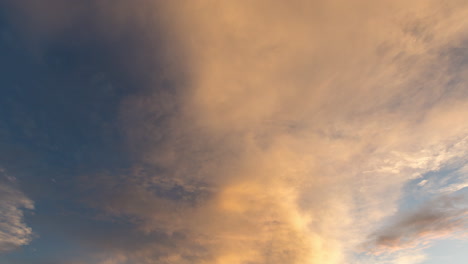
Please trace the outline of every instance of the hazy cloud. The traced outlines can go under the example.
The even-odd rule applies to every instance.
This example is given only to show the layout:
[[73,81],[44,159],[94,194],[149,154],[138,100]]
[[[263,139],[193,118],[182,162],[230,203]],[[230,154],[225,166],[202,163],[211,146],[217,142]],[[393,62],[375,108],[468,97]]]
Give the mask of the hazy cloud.
[[33,202],[28,198],[19,190],[15,187],[14,178],[10,176],[7,176],[4,170],[0,168],[0,245],[0,252],[5,252],[10,251],[27,244],[32,240],[32,230],[24,222],[24,209],[33,209],[34,207]]
[[[94,256],[102,264],[153,263],[223,263],[238,264],[369,263],[375,256],[365,255],[359,260],[355,255],[367,241],[367,253],[384,251],[391,255],[396,248],[410,248],[429,238],[445,237],[466,226],[466,208],[459,206],[464,201],[450,198],[433,199],[414,212],[399,211],[398,203],[402,197],[405,184],[431,172],[437,172],[455,160],[465,160],[468,153],[468,97],[464,65],[467,56],[464,47],[468,30],[468,5],[463,1],[440,2],[436,1],[301,1],[141,1],[130,3],[123,1],[85,1],[80,11],[74,11],[62,3],[52,8],[30,1],[42,7],[37,12],[34,5],[15,4],[18,10],[41,23],[24,24],[26,28],[44,37],[73,32],[74,23],[87,23],[98,28],[97,33],[108,36],[104,46],[114,47],[114,41],[126,41],[129,36],[135,40],[116,50],[118,72],[131,77],[139,91],[124,97],[119,103],[117,124],[131,160],[129,167],[88,172],[77,180],[84,204],[98,211],[104,219],[129,223],[135,246],[132,250],[104,241],[96,242],[106,249]],[[396,253],[390,263],[418,263],[425,258],[420,252]],[[88,21],[87,10],[92,10],[94,15]],[[420,188],[431,186],[428,179]],[[386,220],[389,226],[379,229]],[[136,30],[137,34],[124,34]]]
[[[466,156],[467,127],[463,120],[468,108],[464,86],[452,81],[463,77],[452,69],[453,60],[444,52],[457,47],[463,27],[459,24],[467,9],[454,4],[447,6],[416,1],[409,4],[397,1],[378,3],[367,1],[349,4],[337,0],[331,3],[299,1],[285,3],[280,1],[234,2],[220,4],[204,1],[163,5],[169,15],[167,24],[181,44],[188,72],[173,72],[183,75],[186,82],[171,92],[156,87],[151,95],[129,98],[122,111],[130,146],[137,145],[143,166],[155,168],[152,173],[129,172],[123,179],[108,177],[99,186],[117,186],[112,195],[95,205],[114,215],[130,217],[145,232],[182,232],[187,239],[179,243],[172,259],[154,255],[150,258],[165,263],[190,263],[184,256],[195,256],[200,252],[192,248],[203,248],[204,257],[194,263],[343,263],[352,259],[350,255],[366,238],[366,231],[397,212],[403,185],[427,172],[436,171],[453,158]],[[190,190],[189,203],[180,196],[163,194],[160,188]],[[414,241],[424,231],[436,227],[423,224],[413,230]],[[422,257],[399,256],[407,262],[421,261]],[[435,8],[445,9],[445,18],[433,12]],[[145,259],[132,255],[127,261]],[[412,218],[424,218],[425,210]],[[454,221],[449,215],[446,223]]]
[[467,197],[460,195],[454,195],[452,196],[444,196],[427,202],[416,209],[409,212],[399,214],[392,220],[390,224],[372,235],[372,244],[374,244],[377,252],[394,251],[425,246],[434,239],[461,237],[465,235],[468,223],[468,218]]

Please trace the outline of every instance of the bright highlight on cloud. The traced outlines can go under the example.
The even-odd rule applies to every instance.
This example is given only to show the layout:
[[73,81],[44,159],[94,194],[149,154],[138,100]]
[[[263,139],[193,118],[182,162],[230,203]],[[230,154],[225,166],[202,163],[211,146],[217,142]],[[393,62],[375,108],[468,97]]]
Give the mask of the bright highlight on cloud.
[[[76,184],[83,195],[78,201],[97,212],[101,220],[126,222],[133,236],[128,238],[130,247],[107,242],[94,242],[93,263],[112,264],[148,263],[207,264],[267,264],[422,263],[426,258],[423,251],[439,238],[466,238],[467,220],[466,168],[468,153],[468,49],[468,3],[464,1],[346,1],[342,0],[322,1],[141,1],[101,1],[93,6],[101,34],[119,39],[128,28],[142,30],[141,44],[129,52],[137,57],[122,64],[122,71],[131,76],[141,76],[142,91],[126,96],[118,107],[118,122],[132,165],[122,170],[103,169],[78,176]],[[55,19],[35,18],[48,23],[38,26],[50,36],[65,30],[49,25],[62,22],[69,26],[80,22],[81,15],[66,19],[53,15],[59,11],[44,10]],[[31,231],[20,224],[23,234],[15,245],[26,244]],[[422,202],[410,204],[408,191],[418,190]],[[14,204],[12,213],[21,219],[19,206],[32,207],[24,204]],[[441,173],[448,167],[457,167],[455,174]],[[73,12],[65,6],[59,12]]]
[[[466,209],[450,212],[449,208],[428,204],[412,215],[398,216],[397,206],[404,184],[431,171],[437,171],[453,158],[466,157],[466,140],[468,128],[463,120],[468,112],[464,71],[457,53],[465,42],[467,7],[460,3],[449,5],[412,1],[414,3],[361,1],[357,3],[294,1],[219,2],[202,1],[178,3],[164,8],[171,15],[168,23],[183,51],[187,69],[186,82],[180,95],[170,97],[158,89],[149,97],[132,99],[123,112],[139,119],[126,130],[145,134],[144,163],[161,169],[154,173],[131,174],[124,177],[129,185],[122,190],[111,189],[98,206],[114,214],[135,217],[143,232],[181,232],[184,238],[168,256],[155,258],[164,263],[353,263],[352,255],[380,223],[394,214],[397,220],[378,235],[369,253],[409,249],[441,235],[449,236],[466,228]],[[415,264],[423,258],[399,255],[394,261],[404,258]],[[138,144],[140,137],[130,137],[130,144]],[[159,116],[168,116],[163,123]]]

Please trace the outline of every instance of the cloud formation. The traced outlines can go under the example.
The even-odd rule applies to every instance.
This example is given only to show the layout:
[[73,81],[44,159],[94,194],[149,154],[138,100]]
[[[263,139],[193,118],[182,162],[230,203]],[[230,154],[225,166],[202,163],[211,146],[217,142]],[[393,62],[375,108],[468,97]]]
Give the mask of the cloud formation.
[[24,223],[24,209],[33,209],[34,207],[33,202],[14,186],[14,178],[7,176],[3,169],[0,168],[0,226],[0,252],[7,252],[28,244],[32,238],[32,229]]
[[[187,83],[174,85],[174,92],[156,88],[150,96],[129,98],[122,111],[130,145],[137,144],[143,165],[151,168],[149,172],[131,172],[117,180],[111,176],[98,185],[114,188],[99,195],[104,198],[91,204],[114,215],[130,217],[142,232],[182,233],[184,237],[170,255],[150,256],[148,263],[156,259],[162,263],[343,263],[352,261],[350,253],[364,240],[366,231],[397,211],[403,184],[428,172],[437,170],[452,158],[466,156],[467,125],[462,121],[468,112],[463,73],[454,68],[455,52],[464,41],[461,37],[466,30],[466,6],[461,3],[445,6],[432,2],[414,1],[409,4],[397,1],[377,3],[370,1],[348,4],[343,1],[322,2],[296,1],[291,2],[269,1],[216,3],[209,1],[168,4],[163,7],[169,18],[168,24],[183,51],[187,71],[181,72]],[[414,240],[431,226],[416,220],[412,236]],[[130,253],[123,253],[128,261],[145,259]],[[399,256],[414,263],[422,257]],[[401,225],[397,223],[393,230],[398,238]],[[377,246],[385,245],[383,235],[378,238]],[[424,210],[413,218],[423,218]],[[445,11],[434,14],[433,9]]]
[[468,220],[467,201],[466,196],[458,196],[443,197],[430,201],[423,205],[415,211],[400,214],[387,226],[373,235],[372,244],[376,245],[376,250],[387,251],[394,251],[421,246],[428,243],[432,240],[450,237],[462,236],[466,235]]
[[[119,170],[109,169],[85,174],[77,180],[83,195],[79,200],[99,212],[99,216],[108,220],[129,223],[135,248],[119,246],[103,240],[95,246],[103,250],[95,255],[102,264],[150,263],[241,264],[367,263],[371,260],[354,256],[371,235],[368,252],[396,253],[390,263],[419,263],[425,258],[420,252],[412,251],[406,255],[395,250],[408,248],[440,235],[447,237],[465,226],[466,209],[449,204],[447,198],[435,198],[411,214],[399,210],[398,203],[402,197],[405,184],[431,172],[436,172],[453,161],[466,159],[468,147],[468,126],[465,121],[468,114],[466,34],[468,30],[468,5],[463,1],[378,1],[362,0],[350,2],[341,0],[323,1],[141,1],[132,3],[103,1],[83,8],[94,10],[100,19],[93,20],[104,35],[117,39],[133,29],[141,33],[129,51],[117,49],[122,57],[121,72],[140,80],[142,91],[125,97],[120,105],[118,123],[132,161],[131,167]],[[25,26],[46,36],[68,30],[57,25],[80,23],[86,16],[61,17],[57,15],[74,11],[59,4],[60,12],[47,9],[32,17],[43,23]],[[395,219],[386,227],[379,229],[388,218]],[[32,12],[33,8],[26,5],[19,9]]]

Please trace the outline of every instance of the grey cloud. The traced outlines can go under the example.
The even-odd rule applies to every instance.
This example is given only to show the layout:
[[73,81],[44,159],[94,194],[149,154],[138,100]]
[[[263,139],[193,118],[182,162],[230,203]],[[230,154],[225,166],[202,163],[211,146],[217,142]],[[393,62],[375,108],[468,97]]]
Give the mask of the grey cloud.
[[455,238],[459,235],[463,234],[468,226],[468,197],[465,195],[453,195],[449,196],[443,196],[427,202],[415,209],[407,212],[401,212],[391,219],[390,223],[372,235],[368,247],[377,254],[387,251],[395,251],[414,248],[424,245],[434,239],[447,238],[445,237]]
[[[123,104],[122,115],[124,130],[139,162],[157,167],[156,171],[144,174],[129,172],[119,176],[91,176],[87,184],[96,184],[95,195],[103,198],[92,199],[91,204],[114,216],[126,216],[137,219],[133,222],[145,232],[184,230],[188,239],[173,251],[175,260],[180,252],[190,247],[203,246],[211,259],[205,263],[342,263],[347,259],[342,250],[348,241],[362,239],[362,231],[390,214],[399,198],[399,189],[407,181],[426,171],[435,170],[449,158],[440,149],[458,140],[466,131],[466,125],[459,122],[460,112],[466,111],[465,99],[447,91],[445,87],[451,74],[438,52],[448,46],[441,29],[430,24],[431,11],[424,10],[425,19],[402,25],[394,25],[367,10],[349,14],[341,0],[338,9],[326,5],[309,6],[303,1],[295,1],[291,9],[279,1],[258,1],[253,6],[231,1],[218,5],[174,4],[172,12],[177,15],[174,32],[183,40],[184,47],[190,55],[187,62],[191,74],[182,94],[162,91],[158,85],[148,94],[130,98]],[[373,243],[380,245],[391,235],[401,236],[407,221],[422,221],[411,236],[416,237],[430,225],[432,215],[423,211],[419,215],[411,216],[375,237]],[[301,7],[312,13],[317,8],[327,17],[322,20],[310,15],[296,16]],[[375,59],[374,47],[386,41],[388,53]],[[126,251],[118,264],[140,258]],[[363,226],[359,235],[347,231],[361,222]],[[374,18],[376,27],[368,32],[360,30],[369,23]],[[362,205],[360,217],[348,213]],[[369,7],[386,14],[391,14],[376,4]],[[285,124],[299,124],[300,129],[284,129]],[[316,135],[315,130],[332,131],[331,135]],[[361,202],[358,206],[352,203],[354,193]],[[373,30],[381,32],[374,37],[367,36]],[[149,259],[163,260],[148,252]],[[348,20],[357,19],[357,24],[349,25]],[[362,192],[356,192],[362,181]],[[413,10],[420,11],[416,2]],[[172,193],[177,189],[183,190],[178,194]],[[437,17],[437,24],[445,21]],[[446,126],[453,128],[446,133]]]
[[[89,193],[83,197],[83,201],[92,207],[101,208],[114,215],[123,217],[127,216],[136,218],[136,221],[151,229],[151,226],[165,227],[168,230],[157,230],[170,233],[177,230],[177,224],[173,220],[179,218],[178,214],[185,210],[196,207],[208,199],[211,195],[211,191],[207,185],[202,182],[191,181],[178,181],[172,178],[166,172],[153,168],[148,168],[140,170],[133,170],[124,174],[119,175],[104,173],[84,177],[80,178],[83,194]],[[169,227],[174,225],[174,229]],[[156,222],[162,222],[157,225]]]

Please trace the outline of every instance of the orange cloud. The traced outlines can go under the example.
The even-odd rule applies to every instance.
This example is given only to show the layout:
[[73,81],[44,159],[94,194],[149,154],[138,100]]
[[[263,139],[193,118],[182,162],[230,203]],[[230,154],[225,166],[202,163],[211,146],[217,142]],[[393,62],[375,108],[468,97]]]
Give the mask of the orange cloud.
[[[178,263],[215,264],[256,263],[283,264],[326,263],[330,264],[353,263],[353,254],[384,219],[396,213],[403,185],[429,171],[435,171],[454,158],[467,157],[468,126],[465,121],[468,111],[466,88],[467,76],[455,50],[462,46],[468,26],[468,6],[460,0],[442,4],[437,1],[352,1],[223,1],[205,0],[160,2],[143,0],[130,3],[122,1],[102,1],[97,6],[103,33],[117,35],[133,22],[145,28],[144,32],[157,31],[157,37],[144,37],[137,58],[124,66],[126,71],[147,73],[157,61],[164,70],[144,79],[149,91],[127,98],[121,106],[121,127],[135,161],[134,168],[121,175],[86,175],[82,183],[92,192],[85,202],[109,215],[127,218],[141,234],[164,233],[164,242],[155,241],[132,251],[121,250],[113,257],[103,256],[103,263]],[[373,245],[389,250],[407,246],[420,238],[455,230],[458,225],[447,215],[429,219],[427,215],[414,214],[374,238]],[[69,18],[39,16],[45,28],[53,28]],[[416,263],[423,257],[402,257],[401,263]],[[453,229],[433,226],[438,223],[454,224]],[[404,235],[410,225],[410,238]],[[40,13],[59,13],[48,9]]]

